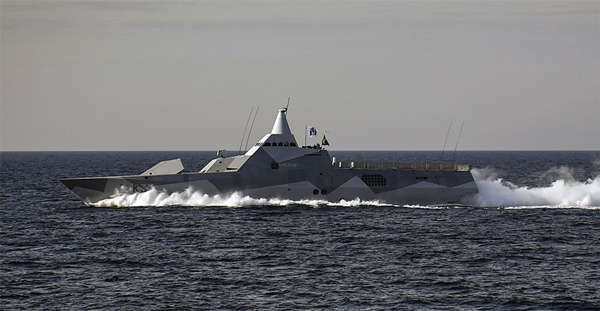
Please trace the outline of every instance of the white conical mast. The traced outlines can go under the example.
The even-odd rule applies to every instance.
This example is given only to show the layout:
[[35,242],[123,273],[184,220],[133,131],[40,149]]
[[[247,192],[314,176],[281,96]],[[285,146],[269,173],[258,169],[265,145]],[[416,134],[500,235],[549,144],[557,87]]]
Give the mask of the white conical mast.
[[277,117],[272,130],[271,134],[291,134],[291,132],[286,118],[286,114],[287,108],[283,108],[279,109]]

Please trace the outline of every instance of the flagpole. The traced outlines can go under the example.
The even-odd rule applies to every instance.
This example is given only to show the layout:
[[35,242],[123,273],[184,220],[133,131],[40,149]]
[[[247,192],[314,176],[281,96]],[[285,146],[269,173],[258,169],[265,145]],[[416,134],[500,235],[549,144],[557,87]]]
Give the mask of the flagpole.
[[305,138],[305,142],[304,146],[308,145],[307,144],[307,124],[305,124],[305,134],[304,132],[305,136],[304,134]]

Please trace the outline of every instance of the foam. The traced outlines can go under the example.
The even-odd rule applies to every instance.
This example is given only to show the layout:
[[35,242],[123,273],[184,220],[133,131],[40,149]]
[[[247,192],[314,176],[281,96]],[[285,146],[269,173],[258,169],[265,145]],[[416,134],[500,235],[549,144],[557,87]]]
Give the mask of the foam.
[[236,192],[228,196],[216,195],[212,196],[198,192],[194,192],[190,187],[184,191],[168,194],[164,192],[160,192],[153,188],[150,190],[142,193],[124,194],[118,194],[112,198],[103,200],[91,205],[99,207],[115,207],[172,206],[184,206],[209,207],[213,206],[224,207],[274,206],[287,206],[298,205],[312,207],[320,207],[324,206],[335,207],[381,206],[394,206],[376,201],[364,201],[359,199],[349,200],[342,200],[338,202],[330,202],[323,200],[297,200],[275,199],[267,199],[263,198],[257,199],[242,195]]
[[584,182],[576,181],[571,174],[572,171],[565,167],[559,168],[551,168],[547,174],[561,172],[561,178],[554,181],[547,187],[537,187],[531,188],[518,186],[499,178],[495,178],[493,173],[488,170],[482,169],[474,169],[472,172],[476,183],[479,189],[479,194],[469,196],[463,199],[462,203],[469,205],[480,207],[500,207],[521,208],[525,207],[532,208],[567,208],[586,207],[594,209],[600,209],[600,176],[588,180]]

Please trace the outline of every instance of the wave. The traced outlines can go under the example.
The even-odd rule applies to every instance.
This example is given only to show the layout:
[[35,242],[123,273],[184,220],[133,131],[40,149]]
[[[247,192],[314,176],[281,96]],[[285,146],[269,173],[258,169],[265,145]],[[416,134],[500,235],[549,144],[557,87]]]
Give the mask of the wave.
[[[468,196],[462,199],[459,205],[439,205],[429,206],[413,205],[404,207],[435,209],[447,208],[500,207],[509,209],[520,208],[577,208],[600,209],[600,175],[584,182],[576,181],[568,168],[561,167],[549,170],[544,176],[561,176],[547,187],[537,187],[533,188],[518,186],[496,177],[492,169],[473,169],[472,173],[479,190],[478,194]],[[336,202],[330,202],[323,200],[297,200],[254,198],[237,193],[226,196],[217,195],[213,196],[194,191],[189,187],[186,191],[169,194],[152,189],[144,193],[123,194],[98,202],[92,206],[105,207],[178,206],[211,207],[292,206],[325,207],[391,206],[398,206],[375,200],[367,201],[358,199]]]
[[518,186],[496,177],[493,171],[488,169],[473,169],[472,172],[476,183],[479,189],[479,194],[469,196],[463,199],[462,203],[476,207],[545,208],[551,207],[556,208],[561,208],[586,207],[596,209],[600,209],[600,176],[588,180],[584,182],[576,181],[569,169],[565,167],[551,169],[541,176],[555,175],[559,174],[561,177],[552,182],[549,187],[535,187],[531,188]]

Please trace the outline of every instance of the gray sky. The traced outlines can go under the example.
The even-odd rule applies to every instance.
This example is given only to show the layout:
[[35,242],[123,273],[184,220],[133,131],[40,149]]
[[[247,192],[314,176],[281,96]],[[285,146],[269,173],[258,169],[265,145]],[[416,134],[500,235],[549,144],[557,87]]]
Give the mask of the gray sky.
[[250,109],[260,105],[249,146],[271,130],[278,109],[291,97],[288,119],[297,140],[303,143],[306,123],[326,132],[332,150],[441,150],[451,120],[453,124],[446,148],[454,149],[461,123],[465,122],[458,150],[519,150],[600,149],[600,1],[578,1],[380,2],[263,2],[39,1],[2,1],[0,9],[0,150],[238,150]]

